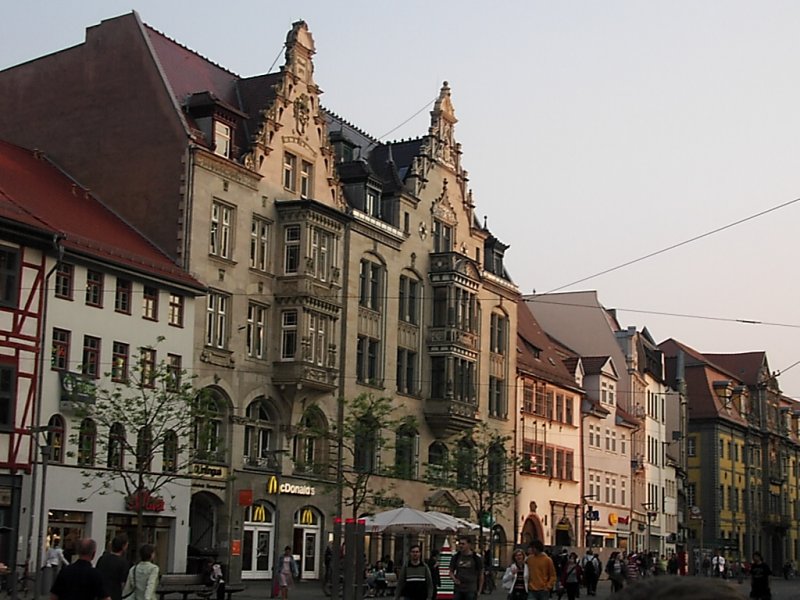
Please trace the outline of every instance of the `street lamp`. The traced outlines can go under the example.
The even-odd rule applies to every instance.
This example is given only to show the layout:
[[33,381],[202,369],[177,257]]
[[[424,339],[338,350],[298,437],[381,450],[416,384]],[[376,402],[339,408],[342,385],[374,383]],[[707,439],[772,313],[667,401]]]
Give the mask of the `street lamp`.
[[588,528],[588,532],[586,532],[586,549],[591,548],[592,534],[592,524],[595,519],[597,511],[594,511],[592,506],[585,501],[588,499],[595,499],[599,496],[595,494],[591,494],[582,496],[582,503],[586,506],[586,510],[584,513],[584,520],[589,522]]
[[647,524],[647,542],[646,546],[648,555],[652,552],[651,545],[651,523],[658,515],[657,511],[649,510],[656,506],[656,503],[650,502],[642,503],[642,507],[646,510]]

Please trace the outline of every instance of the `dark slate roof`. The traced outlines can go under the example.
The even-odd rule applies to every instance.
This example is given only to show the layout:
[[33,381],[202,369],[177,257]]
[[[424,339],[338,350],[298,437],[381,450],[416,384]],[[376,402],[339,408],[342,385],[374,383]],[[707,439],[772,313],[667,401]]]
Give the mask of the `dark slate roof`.
[[405,180],[414,158],[420,155],[422,147],[426,139],[421,137],[415,139],[404,141],[394,142],[384,145],[383,149],[376,149],[377,154],[376,158],[381,158],[380,152],[384,151],[388,154],[390,146],[393,161],[396,166],[398,174],[401,180]]
[[602,372],[602,368],[607,363],[611,356],[582,356],[581,358],[585,374],[598,374]]
[[728,354],[705,353],[704,357],[714,364],[722,367],[736,376],[746,384],[753,387],[759,383],[759,376],[762,367],[766,362],[766,353],[762,351]]
[[276,96],[274,87],[279,81],[282,73],[274,73],[239,79],[235,84],[241,110],[247,114],[248,118],[243,121],[242,131],[244,143],[249,144],[258,132],[262,117],[260,111],[271,105]]
[[72,180],[42,154],[0,141],[0,219],[49,236],[59,234],[63,236],[62,246],[67,250],[198,290],[203,289],[200,283],[175,264],[155,246],[86,190]]
[[[517,364],[520,371],[526,372],[555,384],[576,389],[577,385],[574,378],[557,353],[550,340],[541,328],[524,301],[520,300],[517,304]],[[536,358],[536,349],[540,355]]]

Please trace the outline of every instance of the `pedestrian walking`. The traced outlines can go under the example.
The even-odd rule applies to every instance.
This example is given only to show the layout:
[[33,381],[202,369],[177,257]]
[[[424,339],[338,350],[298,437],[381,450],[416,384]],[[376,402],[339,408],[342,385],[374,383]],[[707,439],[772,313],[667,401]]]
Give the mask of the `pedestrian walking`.
[[605,569],[611,584],[611,589],[612,593],[619,592],[623,587],[623,583],[626,576],[626,566],[622,557],[618,551],[613,551],[607,563]]
[[502,586],[508,594],[509,600],[526,600],[528,593],[527,587],[528,575],[525,553],[520,549],[516,549],[512,556],[512,562],[508,567],[505,572],[502,579]]
[[483,580],[484,574],[482,560],[472,549],[472,539],[466,536],[461,536],[458,542],[459,549],[451,559],[449,567],[449,575],[454,583],[454,589],[453,600],[476,600],[478,593],[483,587]]
[[278,562],[277,571],[279,579],[280,593],[282,600],[287,600],[289,589],[292,585],[295,578],[299,577],[299,572],[297,564],[292,554],[292,550],[290,546],[284,547],[284,554],[279,557]]
[[410,547],[408,559],[399,571],[396,588],[395,595],[396,600],[400,600],[402,598],[406,600],[430,600],[433,589],[433,579],[429,568],[422,560],[421,548],[417,543]]
[[550,591],[556,583],[556,574],[554,565],[552,560],[548,555],[544,553],[544,546],[541,540],[534,540],[531,544],[531,549],[532,553],[527,557],[526,562],[528,569],[528,582],[529,600],[548,600]]
[[578,563],[578,557],[575,552],[571,552],[568,556],[567,561],[564,565],[560,577],[562,586],[566,592],[568,600],[574,600],[580,596],[580,584],[584,575],[582,568]]
[[86,538],[81,540],[78,544],[78,559],[73,563],[61,569],[50,591],[52,600],[110,600],[101,575],[91,564],[95,556],[97,547],[95,540]]
[[600,561],[590,548],[586,552],[585,556],[581,560],[580,565],[583,572],[583,577],[587,590],[587,595],[591,596],[596,595],[596,589],[601,571]]
[[119,534],[113,538],[110,548],[101,556],[96,565],[96,569],[102,576],[107,590],[110,596],[111,600],[121,600],[122,596],[122,591],[127,579],[130,566],[129,562],[125,556],[128,548],[128,537],[124,534]]
[[770,567],[764,562],[761,553],[757,551],[754,553],[750,570],[751,578],[751,587],[750,598],[757,600],[772,600],[769,578],[772,574]]
[[122,598],[130,598],[130,600],[157,600],[156,588],[158,584],[159,574],[159,567],[152,561],[156,551],[153,546],[149,544],[143,544],[139,550],[139,555],[140,561],[130,569],[122,594]]

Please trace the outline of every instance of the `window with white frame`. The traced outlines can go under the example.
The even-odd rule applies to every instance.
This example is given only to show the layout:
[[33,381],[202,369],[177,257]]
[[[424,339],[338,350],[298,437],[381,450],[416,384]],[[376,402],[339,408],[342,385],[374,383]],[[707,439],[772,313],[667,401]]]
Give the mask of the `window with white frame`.
[[688,436],[687,439],[687,455],[690,457],[696,457],[696,438],[693,436]]
[[20,284],[20,265],[19,252],[16,248],[2,247],[0,250],[0,306],[11,307],[16,307],[18,299]]
[[358,382],[373,385],[378,385],[380,377],[381,344],[379,340],[370,338],[366,336],[359,335],[357,339],[356,360],[356,378]]
[[281,314],[281,360],[294,360],[296,356],[297,344],[298,310],[291,310],[284,310]]
[[283,176],[283,185],[287,190],[296,191],[297,165],[297,157],[289,152],[284,153]]
[[309,243],[310,243],[309,255],[311,258],[311,276],[315,277],[321,281],[326,281],[329,277],[331,268],[336,266],[335,261],[335,236],[330,232],[318,227],[312,227]]
[[623,456],[627,454],[627,449],[626,434],[622,433],[624,434],[621,434],[620,445],[620,451]]
[[309,340],[311,345],[310,352],[311,359],[313,363],[319,366],[327,366],[328,336],[328,329],[330,321],[327,316],[313,312],[309,312]]
[[312,164],[306,161],[301,161],[300,174],[299,172],[300,180],[300,195],[304,198],[310,198],[312,195],[313,168]]
[[434,220],[433,227],[433,234],[434,252],[449,252],[452,250],[453,238],[453,227],[438,220]]
[[506,350],[508,323],[508,319],[502,314],[492,313],[490,325],[490,351],[497,354],[505,354]]
[[221,293],[213,292],[209,292],[207,296],[207,309],[205,329],[205,345],[218,348],[226,348],[228,339],[228,324],[230,297]]
[[295,274],[298,272],[300,260],[300,245],[301,229],[299,225],[287,225],[284,229],[284,274]]
[[227,158],[231,158],[231,127],[219,121],[214,121],[214,153],[220,156]]
[[506,418],[508,411],[506,399],[505,380],[490,376],[489,379],[489,412],[490,416],[501,418]]
[[366,192],[365,199],[364,212],[370,216],[377,218],[380,218],[380,196],[378,191],[373,188],[367,187]]
[[384,269],[381,264],[366,259],[362,259],[360,265],[359,294],[359,305],[381,313],[383,297],[382,290]]
[[217,257],[231,259],[233,221],[234,209],[230,206],[215,201],[212,203],[210,237],[210,246],[209,253]]
[[249,302],[246,328],[247,332],[246,349],[248,356],[254,358],[265,358],[266,317],[267,313],[267,307],[256,303]]
[[250,268],[262,271],[269,271],[269,237],[270,225],[269,221],[254,215],[251,224],[249,263]]
[[419,320],[420,294],[421,286],[418,280],[409,276],[401,275],[399,281],[399,319],[404,322],[416,325],[419,325]]

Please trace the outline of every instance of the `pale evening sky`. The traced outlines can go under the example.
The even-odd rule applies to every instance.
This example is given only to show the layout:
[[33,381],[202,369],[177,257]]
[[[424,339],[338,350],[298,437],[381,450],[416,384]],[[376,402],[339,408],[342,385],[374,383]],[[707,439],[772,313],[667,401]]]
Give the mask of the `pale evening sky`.
[[[523,292],[545,292],[800,197],[800,3],[789,1],[524,1],[516,2],[428,1],[382,2],[375,0],[331,2],[108,0],[30,0],[0,3],[0,69],[81,43],[87,27],[135,9],[143,21],[211,60],[244,77],[267,72],[279,54],[292,21],[305,19],[316,41],[315,75],[327,107],[377,137],[397,127],[435,97],[443,80],[449,80],[458,121],[456,130],[479,214],[501,240],[511,245],[506,266]],[[607,307],[753,320],[797,326],[752,325],[619,311],[621,325],[647,326],[657,341],[672,337],[705,352],[767,351],[772,370],[783,370],[800,360],[796,227],[800,214],[800,202],[698,241],[567,289],[596,289]],[[427,109],[390,135],[388,139],[415,137],[427,133]],[[779,378],[784,393],[800,399],[799,365]]]

